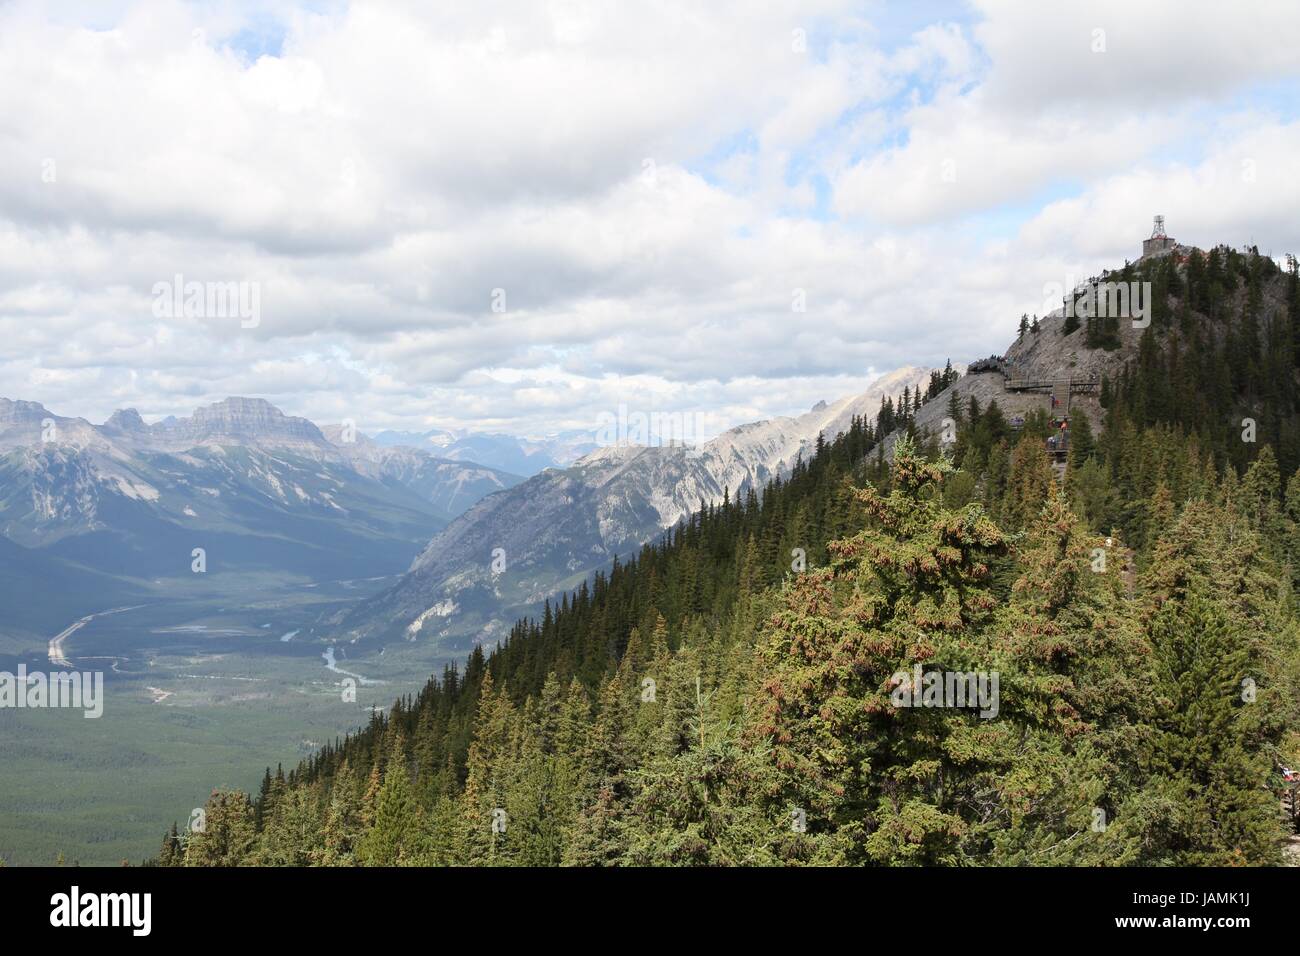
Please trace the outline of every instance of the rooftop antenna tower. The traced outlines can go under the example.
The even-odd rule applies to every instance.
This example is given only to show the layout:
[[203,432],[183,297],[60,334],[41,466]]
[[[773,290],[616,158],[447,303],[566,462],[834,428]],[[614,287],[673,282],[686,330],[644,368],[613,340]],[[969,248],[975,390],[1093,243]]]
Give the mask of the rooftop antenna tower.
[[1151,236],[1142,242],[1142,257],[1159,256],[1175,253],[1177,244],[1173,239],[1167,236],[1165,225],[1165,217],[1161,215],[1155,215],[1153,221],[1153,228]]

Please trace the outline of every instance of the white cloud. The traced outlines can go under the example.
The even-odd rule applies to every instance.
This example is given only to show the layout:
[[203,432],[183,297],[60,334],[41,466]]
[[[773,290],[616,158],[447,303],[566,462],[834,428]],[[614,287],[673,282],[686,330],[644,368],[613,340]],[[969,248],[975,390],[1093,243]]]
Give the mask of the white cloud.
[[[586,425],[621,402],[711,412],[716,426],[797,410],[864,386],[873,374],[901,364],[967,359],[1000,348],[1044,281],[1131,255],[1153,211],[1167,214],[1176,236],[1201,242],[1254,240],[1279,252],[1297,246],[1296,128],[1276,91],[1297,73],[1296,18],[1267,3],[1250,10],[1113,4],[1080,13],[992,3],[947,11],[888,49],[877,38],[891,33],[847,1],[637,5],[518,2],[437,6],[366,4],[309,13],[286,3],[252,15],[238,4],[126,3],[85,11],[14,2],[0,9],[0,394],[99,419],[124,404],[161,416],[230,394],[256,394],[322,421],[351,417],[368,429],[445,424],[536,433]],[[257,283],[263,313],[256,329],[227,316],[158,319],[150,290],[179,274],[192,281]],[[285,32],[276,55],[248,55],[231,40],[271,19]],[[1105,28],[1106,52],[1092,54],[1093,28]],[[506,312],[492,311],[493,290],[505,290]],[[807,312],[791,310],[795,289],[806,295]],[[794,49],[793,30],[806,31],[807,50]]]

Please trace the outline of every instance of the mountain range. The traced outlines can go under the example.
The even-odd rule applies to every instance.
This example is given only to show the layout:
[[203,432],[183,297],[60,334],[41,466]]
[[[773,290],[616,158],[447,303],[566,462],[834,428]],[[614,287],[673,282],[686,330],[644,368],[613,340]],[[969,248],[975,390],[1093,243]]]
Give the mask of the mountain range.
[[539,473],[547,468],[566,467],[598,447],[590,430],[571,430],[539,438],[518,437],[499,433],[467,433],[455,430],[436,429],[424,432],[385,430],[372,436],[375,443],[386,447],[403,446],[430,451],[441,459],[478,463],[511,473],[528,477]]
[[885,397],[895,400],[905,391],[924,387],[931,373],[929,368],[905,367],[883,376],[863,392],[831,403],[821,402],[805,414],[739,425],[696,447],[620,445],[599,448],[566,468],[546,470],[509,489],[483,498],[432,539],[395,584],[332,620],[346,640],[429,640],[450,645],[495,639],[518,614],[533,611],[548,597],[585,579],[591,573],[632,552],[702,506],[759,489],[771,478],[786,473],[800,456],[808,457],[821,435],[828,440],[848,429],[853,416],[874,417]]
[[[78,593],[94,595],[92,610],[166,580],[191,579],[194,548],[204,549],[207,573],[253,573],[309,580],[395,577],[396,584],[320,622],[347,641],[425,640],[449,647],[493,639],[518,614],[637,549],[700,507],[757,489],[812,452],[820,436],[829,439],[846,430],[854,416],[874,416],[884,398],[924,386],[931,370],[909,367],[888,373],[863,392],[797,415],[739,425],[698,446],[617,444],[599,447],[590,433],[565,433],[537,441],[500,435],[386,432],[372,438],[342,425],[324,425],[287,415],[263,399],[235,397],[150,424],[134,409],[117,410],[102,424],[55,414],[36,402],[0,400],[0,535],[7,540],[0,561],[19,581],[18,567],[40,567],[42,582],[76,581]],[[465,458],[472,450],[537,471],[526,477]],[[68,617],[70,607],[24,615],[25,626],[47,626]]]
[[[43,563],[42,580],[74,582],[90,574],[99,585],[117,581],[125,593],[142,584],[192,575],[192,551],[204,549],[207,573],[250,572],[282,574],[312,579],[379,576],[401,572],[430,537],[485,494],[514,486],[522,477],[474,463],[441,459],[424,450],[380,447],[361,435],[343,435],[340,427],[321,429],[307,419],[289,416],[260,398],[228,398],[181,418],[170,417],[148,425],[134,409],[119,410],[101,425],[53,413],[38,403],[0,399],[0,533],[10,546],[0,553],[0,566],[30,565],[34,552]],[[57,590],[68,595],[79,590],[69,585]]]

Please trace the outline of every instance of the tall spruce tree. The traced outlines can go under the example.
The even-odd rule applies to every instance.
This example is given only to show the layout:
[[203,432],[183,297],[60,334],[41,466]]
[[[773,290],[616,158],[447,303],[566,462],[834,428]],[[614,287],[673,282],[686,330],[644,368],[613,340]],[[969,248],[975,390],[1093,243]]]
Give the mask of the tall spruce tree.
[[988,659],[982,629],[995,602],[988,588],[989,561],[1007,549],[1003,534],[976,504],[954,514],[943,507],[939,490],[952,465],[923,461],[908,440],[896,444],[890,493],[884,497],[868,487],[858,493],[869,527],[852,538],[833,543],[831,567],[802,574],[790,585],[761,650],[766,665],[755,732],[770,742],[773,763],[780,776],[776,807],[782,812],[802,812],[818,862],[954,863],[969,822],[960,816],[961,793],[949,784],[959,762],[946,745],[978,717],[965,712],[895,707],[892,698],[901,674],[910,681],[914,665],[968,671]]

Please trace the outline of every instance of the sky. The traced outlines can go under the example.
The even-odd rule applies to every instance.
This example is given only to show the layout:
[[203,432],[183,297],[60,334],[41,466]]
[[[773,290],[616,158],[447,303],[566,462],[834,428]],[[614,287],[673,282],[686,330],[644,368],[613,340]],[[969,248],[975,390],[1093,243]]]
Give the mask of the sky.
[[968,361],[1005,349],[1022,314],[1049,311],[1047,291],[1135,258],[1157,212],[1182,243],[1252,245],[1276,256],[1300,251],[1300,23],[1289,2],[900,3],[671,0],[623,3],[533,0],[463,3],[18,2],[0,2],[0,395],[97,421],[126,406],[152,420],[235,395],[257,396],[321,423],[351,420],[364,432],[450,428],[532,435],[587,428],[619,409],[692,413],[705,433],[851,395],[894,367]]

